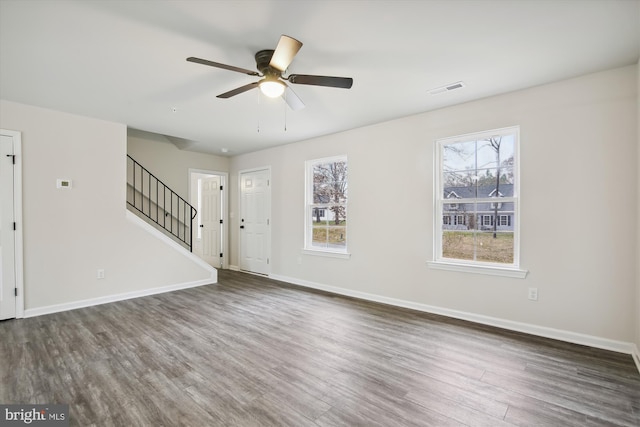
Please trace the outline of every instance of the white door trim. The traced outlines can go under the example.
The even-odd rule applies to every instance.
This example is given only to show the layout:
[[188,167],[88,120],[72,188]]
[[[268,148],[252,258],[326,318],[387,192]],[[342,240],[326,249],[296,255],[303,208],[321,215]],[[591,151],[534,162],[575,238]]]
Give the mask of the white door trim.
[[229,181],[228,172],[223,172],[203,169],[189,168],[188,171],[188,185],[189,203],[194,207],[194,201],[190,199],[192,194],[191,181],[191,175],[194,173],[213,175],[217,175],[221,177],[221,184],[223,188],[221,196],[221,218],[223,222],[221,229],[221,239],[222,241],[221,248],[224,255],[221,266],[223,270],[229,268],[230,255],[228,238],[229,228],[228,202],[229,186]]
[[15,157],[14,174],[14,220],[16,223],[16,229],[14,238],[15,264],[15,276],[17,292],[16,303],[16,318],[24,318],[24,296],[23,261],[23,227],[22,204],[22,169],[21,132],[10,130],[0,129],[0,134],[13,138],[13,152]]
[[[269,183],[272,178],[272,170],[270,165],[258,167],[240,170],[238,171],[237,180],[237,184],[238,212],[240,216],[242,212],[242,178],[243,174],[264,171],[268,171]],[[237,253],[238,265],[236,267],[240,270],[242,255],[242,240],[237,229],[238,245]],[[269,226],[269,235],[267,253],[267,257],[271,260],[271,226]],[[269,195],[268,217],[271,219],[271,210],[272,206],[271,199],[272,195],[270,182],[268,196]],[[267,277],[271,274],[271,264],[269,261]]]

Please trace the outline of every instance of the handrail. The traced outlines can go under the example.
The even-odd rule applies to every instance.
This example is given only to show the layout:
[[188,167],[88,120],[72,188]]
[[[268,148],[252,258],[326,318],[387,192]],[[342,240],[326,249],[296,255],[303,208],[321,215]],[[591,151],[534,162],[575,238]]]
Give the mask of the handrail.
[[[132,191],[127,193],[127,203],[132,207],[183,243],[188,246],[189,250],[193,251],[193,220],[197,214],[197,210],[129,155],[127,155],[128,160],[127,169],[127,184],[132,186]],[[187,212],[189,222],[187,226]]]

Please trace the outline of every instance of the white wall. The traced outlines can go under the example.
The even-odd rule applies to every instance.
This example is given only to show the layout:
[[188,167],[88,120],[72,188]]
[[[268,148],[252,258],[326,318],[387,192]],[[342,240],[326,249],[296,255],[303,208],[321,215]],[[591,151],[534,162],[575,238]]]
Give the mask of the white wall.
[[[231,161],[231,211],[237,211],[237,171],[267,165],[272,166],[272,273],[276,276],[341,288],[348,292],[363,292],[437,307],[629,343],[636,339],[637,214],[635,208],[638,191],[637,123],[636,104],[637,66],[629,66],[456,106],[294,144],[234,157]],[[426,262],[433,258],[433,145],[435,139],[520,124],[521,128],[521,191],[522,195],[521,266],[531,272],[525,280],[428,269]],[[302,255],[303,235],[304,160],[347,153],[349,162],[349,260]],[[539,302],[527,301],[527,287],[539,288]],[[231,242],[237,242],[237,214],[231,223]],[[238,266],[238,246],[231,246],[231,264]]]
[[637,162],[636,169],[638,182],[637,203],[637,235],[636,256],[635,263],[637,267],[636,276],[637,287],[636,292],[636,299],[637,303],[636,310],[636,340],[635,340],[637,355],[637,361],[640,361],[640,59],[637,65],[637,138],[638,142],[637,149]]
[[220,172],[229,172],[229,159],[226,157],[180,150],[164,136],[156,134],[134,130],[130,130],[127,140],[127,153],[182,197],[189,201],[189,168]]
[[[215,272],[196,263],[191,257],[183,255],[126,219],[126,125],[98,120],[0,100],[0,128],[22,131],[24,274],[25,310],[37,310],[47,307],[176,285],[215,279]],[[73,180],[73,189],[56,190],[56,178],[65,178]],[[96,280],[97,268],[105,269],[106,279]]]

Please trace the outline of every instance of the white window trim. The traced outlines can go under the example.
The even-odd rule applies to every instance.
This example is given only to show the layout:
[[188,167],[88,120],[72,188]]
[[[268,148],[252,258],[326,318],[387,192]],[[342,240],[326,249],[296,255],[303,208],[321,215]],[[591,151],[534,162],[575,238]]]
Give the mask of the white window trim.
[[[327,248],[317,248],[311,246],[311,236],[312,230],[310,229],[311,219],[311,211],[309,208],[320,206],[312,203],[308,203],[310,195],[313,195],[313,167],[315,164],[328,163],[340,161],[344,161],[348,163],[348,158],[346,154],[310,160],[305,161],[305,184],[304,211],[305,226],[304,235],[304,246],[302,250],[302,254],[309,255],[320,256],[334,258],[349,259],[351,255],[348,250],[349,240],[349,228],[347,225],[347,244],[344,250],[331,249]],[[346,208],[348,213],[348,197],[347,199]],[[320,205],[324,207],[331,204],[331,203]],[[347,173],[347,181],[348,179],[348,171]]]
[[457,263],[452,260],[451,262],[441,260],[439,261],[428,261],[427,264],[431,269],[445,270],[459,272],[472,273],[490,275],[524,279],[529,271],[518,268],[511,268],[498,265],[486,264],[467,264]]
[[325,257],[332,258],[349,259],[351,255],[349,252],[340,252],[328,250],[314,249],[304,249],[300,252],[305,255],[309,255]]
[[[434,169],[435,173],[434,182],[434,231],[433,260],[427,262],[428,267],[435,269],[519,278],[525,279],[528,271],[520,268],[520,187],[520,130],[519,126],[513,126],[493,130],[478,132],[435,140]],[[509,135],[515,133],[514,155],[514,164],[515,182],[513,194],[514,198],[502,198],[501,202],[510,201],[514,202],[514,215],[513,220],[514,226],[514,264],[506,265],[472,261],[467,261],[445,258],[441,256],[442,240],[441,219],[443,215],[443,207],[448,198],[441,194],[442,164],[441,160],[442,156],[443,145],[458,142],[465,142],[471,139],[479,140],[501,135]],[[494,203],[496,198],[491,198]],[[483,201],[479,198],[478,202]]]

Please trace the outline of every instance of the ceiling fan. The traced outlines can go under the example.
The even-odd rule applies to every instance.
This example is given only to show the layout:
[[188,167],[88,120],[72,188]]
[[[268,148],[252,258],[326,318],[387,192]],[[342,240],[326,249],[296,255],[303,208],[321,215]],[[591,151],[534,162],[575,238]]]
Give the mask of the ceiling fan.
[[294,110],[298,110],[304,107],[302,101],[284,81],[294,84],[313,85],[348,89],[352,87],[353,78],[296,74],[292,74],[285,77],[283,74],[291,63],[303,44],[299,40],[282,34],[275,50],[261,50],[255,54],[256,65],[259,72],[194,57],[188,57],[187,61],[224,69],[263,78],[257,82],[253,82],[216,96],[219,98],[229,98],[258,87],[267,96],[274,98],[282,96],[290,107]]

